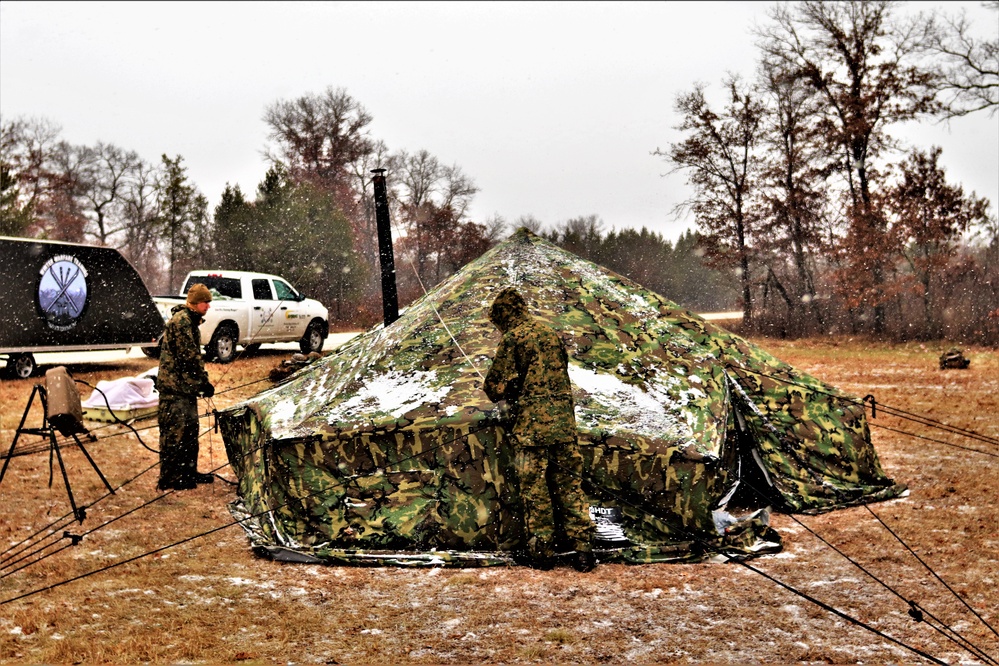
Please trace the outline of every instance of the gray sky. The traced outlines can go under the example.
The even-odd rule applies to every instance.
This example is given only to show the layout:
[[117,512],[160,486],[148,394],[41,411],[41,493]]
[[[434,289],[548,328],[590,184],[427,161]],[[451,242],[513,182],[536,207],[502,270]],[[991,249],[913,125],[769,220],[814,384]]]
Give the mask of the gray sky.
[[[446,164],[457,164],[481,188],[470,209],[474,220],[499,214],[509,221],[530,213],[550,225],[576,216],[597,214],[609,229],[646,226],[675,239],[692,221],[672,219],[670,209],[687,195],[682,174],[667,175],[665,162],[650,153],[680,139],[673,102],[699,80],[717,92],[727,71],[752,77],[756,54],[751,26],[764,23],[770,2],[558,2],[554,3],[368,2],[196,2],[28,2],[5,0],[0,1],[0,112],[5,120],[20,116],[45,117],[62,126],[64,139],[77,144],[114,143],[157,163],[161,154],[183,155],[190,176],[214,207],[227,181],[252,196],[266,170],[264,110],[272,102],[342,86],[372,114],[371,134],[394,150],[427,150]],[[981,113],[941,126],[926,122],[905,128],[898,135],[921,146],[940,145],[950,180],[999,203],[999,119]],[[923,3],[918,9],[967,10],[982,35],[999,30],[994,13],[974,2]]]

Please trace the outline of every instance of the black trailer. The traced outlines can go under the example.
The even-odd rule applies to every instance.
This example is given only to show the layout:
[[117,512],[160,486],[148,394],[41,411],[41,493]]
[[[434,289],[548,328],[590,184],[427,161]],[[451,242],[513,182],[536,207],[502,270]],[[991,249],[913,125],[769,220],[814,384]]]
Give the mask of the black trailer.
[[29,377],[35,370],[34,353],[120,349],[155,346],[165,324],[139,274],[116,249],[70,243],[6,237],[0,237],[0,360],[6,359],[6,370],[17,377]]

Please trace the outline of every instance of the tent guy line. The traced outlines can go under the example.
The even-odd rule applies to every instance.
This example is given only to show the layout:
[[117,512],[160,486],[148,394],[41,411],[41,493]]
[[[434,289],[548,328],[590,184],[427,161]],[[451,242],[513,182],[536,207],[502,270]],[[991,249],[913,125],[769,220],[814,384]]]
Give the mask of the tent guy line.
[[907,543],[898,536],[869,506],[865,505],[865,507],[870,514],[910,552],[927,570],[956,597],[988,628],[997,636],[999,635],[994,627],[983,618],[927,564],[923,560],[919,555],[909,547]]
[[964,451],[972,452],[991,457],[999,458],[999,454],[968,447],[960,446],[960,445],[902,430],[901,430],[873,422],[869,424],[873,427],[893,432],[915,438],[940,444]]
[[[4,559],[0,561],[0,569],[6,568],[42,551],[58,542],[58,540],[46,546],[37,547],[35,551],[19,557],[26,549],[35,546],[57,534],[61,530],[76,521],[73,512],[69,512],[48,525],[41,528],[33,534],[19,542],[14,544],[2,553]],[[82,538],[115,521],[134,512],[137,509],[131,509],[126,512],[112,518],[106,522],[79,535],[74,535],[64,532],[59,539],[77,537]],[[115,491],[120,490],[150,471],[158,465],[158,460],[141,472],[123,482],[115,488]],[[85,507],[89,508],[93,506],[112,495],[111,491],[106,493]],[[53,528],[53,531],[39,539],[34,543],[28,543],[43,531]],[[67,519],[69,519],[68,523],[59,527],[54,527]],[[171,493],[166,493],[151,500],[156,500]],[[0,578],[1,579],[10,574],[3,574]],[[28,544],[20,550],[15,549]],[[143,504],[139,508],[147,504]],[[72,545],[76,545],[75,541]]]
[[[926,614],[939,624],[939,627],[910,611],[908,615],[918,622],[924,622],[948,640],[977,657],[994,664],[998,663],[980,648],[944,622],[912,600],[908,599],[804,523],[793,514],[787,514],[791,519],[810,533],[825,545],[854,565],[869,577],[907,604],[909,608]],[[911,548],[872,511],[868,505],[863,505],[894,538],[908,551],[954,596],[958,598],[967,609],[987,627],[995,633],[994,629],[949,585],[927,564],[913,552]],[[601,492],[607,493],[617,501],[659,519],[663,518],[635,504],[605,488],[600,488]],[[767,496],[753,482],[746,482],[756,495],[766,502]],[[735,557],[727,553],[720,553],[729,562],[740,564],[744,563],[746,557]],[[694,542],[707,546],[700,541],[694,533],[687,532]],[[560,466],[564,473],[573,474],[572,470]],[[877,634],[895,642],[892,638],[874,630]],[[869,629],[863,622],[854,623]],[[785,588],[797,594],[799,592],[792,588]],[[815,601],[806,595],[800,595],[811,601]],[[915,649],[918,654],[924,654]],[[583,480],[592,480],[580,477]],[[899,643],[905,647],[909,646]]]
[[[951,627],[932,613],[914,601],[907,598],[846,553],[823,537],[801,520],[792,514],[787,514],[793,521],[856,567],[865,574],[908,605],[912,609],[928,616],[942,626],[939,628],[928,621],[927,624],[953,642],[976,656],[994,664],[997,662]],[[959,599],[969,611],[991,630],[993,628],[931,568],[924,562],[916,556],[920,563],[942,583],[951,594]],[[869,506],[865,504],[865,508],[872,513],[886,530],[911,553],[915,555],[911,548],[872,511]],[[909,616],[918,621],[926,621],[921,617],[916,617],[911,611]],[[749,485],[758,495],[763,496],[754,485]],[[953,632],[953,637],[946,632]]]

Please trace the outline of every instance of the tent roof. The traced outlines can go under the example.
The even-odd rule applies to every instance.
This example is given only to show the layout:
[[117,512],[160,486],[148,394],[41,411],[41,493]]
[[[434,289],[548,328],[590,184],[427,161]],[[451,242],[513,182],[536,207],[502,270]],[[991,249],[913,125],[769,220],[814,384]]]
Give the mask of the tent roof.
[[501,335],[486,317],[491,301],[504,286],[519,288],[533,314],[552,325],[567,343],[579,431],[584,437],[680,447],[695,455],[716,455],[724,437],[725,403],[716,397],[727,392],[716,346],[690,335],[689,324],[696,321],[698,329],[714,330],[711,325],[640,285],[580,258],[523,229],[415,302],[389,328],[378,327],[357,337],[284,384],[256,396],[250,402],[260,409],[272,438],[341,437],[357,431],[394,425],[415,428],[485,419],[494,407],[480,388]]

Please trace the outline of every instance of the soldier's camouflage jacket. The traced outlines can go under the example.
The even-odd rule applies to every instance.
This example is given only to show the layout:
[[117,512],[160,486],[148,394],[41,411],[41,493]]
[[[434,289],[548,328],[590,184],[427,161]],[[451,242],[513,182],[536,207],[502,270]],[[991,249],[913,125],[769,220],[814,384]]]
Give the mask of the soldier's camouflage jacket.
[[495,402],[506,400],[511,411],[513,440],[520,446],[542,446],[575,441],[576,425],[573,410],[572,390],[567,368],[568,360],[566,349],[559,336],[549,327],[530,316],[524,308],[522,300],[511,290],[505,290],[498,295],[492,308],[492,317],[496,325],[505,332],[484,383],[484,390],[488,397]]
[[209,381],[201,353],[201,339],[199,326],[203,318],[199,313],[182,304],[172,308],[172,317],[166,325],[162,338],[157,383],[157,390],[162,394],[195,397]]

